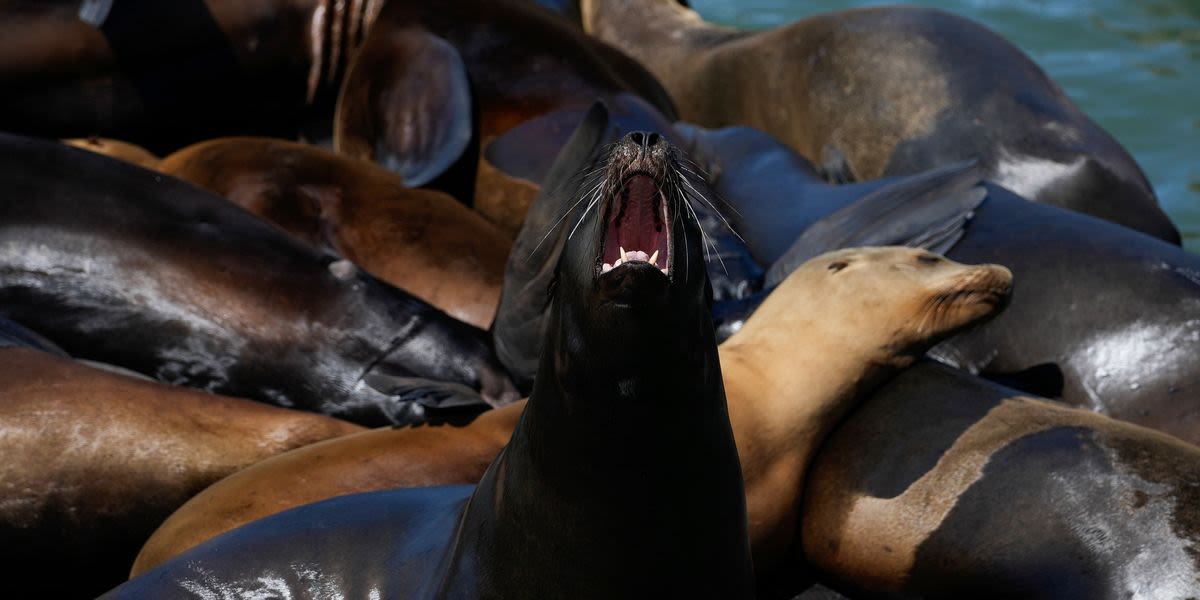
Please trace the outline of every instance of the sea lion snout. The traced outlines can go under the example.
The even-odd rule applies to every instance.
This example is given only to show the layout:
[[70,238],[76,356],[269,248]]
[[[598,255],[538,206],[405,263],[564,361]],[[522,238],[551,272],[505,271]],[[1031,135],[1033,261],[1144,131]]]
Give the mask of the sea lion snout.
[[993,264],[972,265],[956,291],[964,301],[989,304],[999,309],[1005,307],[1011,297],[1013,277],[1012,272],[1004,266]]

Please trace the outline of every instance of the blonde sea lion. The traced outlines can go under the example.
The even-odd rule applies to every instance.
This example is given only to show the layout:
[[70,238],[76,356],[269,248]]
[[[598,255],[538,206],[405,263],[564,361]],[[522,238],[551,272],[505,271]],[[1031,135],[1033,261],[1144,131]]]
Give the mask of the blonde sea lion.
[[675,0],[580,0],[584,29],[640,60],[668,89],[683,120],[710,127],[749,125],[773,134],[823,169],[827,177],[847,181],[917,173],[958,161],[978,159],[986,177],[1032,200],[1084,212],[1138,230],[1178,245],[1181,235],[1160,207],[1149,182],[1130,154],[1103,129],[1079,110],[1056,84],[1016,46],[981,25],[941,10],[910,6],[864,8],[820,14],[765,31],[746,31],[712,25]]
[[326,439],[362,431],[362,427],[320,415],[286,409],[120,375],[30,348],[0,348],[0,450],[7,459],[0,473],[0,533],[5,541],[0,553],[6,593],[14,597],[91,597],[118,583],[138,549],[161,521],[191,496],[222,477],[278,453]]
[[163,159],[158,170],[188,181],[226,198],[313,244],[333,249],[371,274],[418,297],[457,318],[484,329],[489,328],[496,309],[511,241],[486,220],[448,195],[439,192],[405,187],[399,176],[379,166],[299,143],[263,138],[222,138],[190,146]]
[[[858,399],[948,335],[995,312],[1007,293],[1011,277],[1005,268],[990,265],[966,266],[911,248],[870,248],[838,251],[817,257],[791,275],[763,304],[740,331],[718,349],[746,487],[751,540],[756,567],[760,572],[774,565],[795,540],[799,497],[808,460],[828,431]],[[305,503],[361,491],[477,481],[489,461],[507,440],[523,407],[516,405],[489,412],[464,428],[379,429],[315,445],[269,459],[213,485],[167,519],[142,550],[132,571],[134,576],[207,539],[248,522]],[[304,479],[303,490],[285,482]]]

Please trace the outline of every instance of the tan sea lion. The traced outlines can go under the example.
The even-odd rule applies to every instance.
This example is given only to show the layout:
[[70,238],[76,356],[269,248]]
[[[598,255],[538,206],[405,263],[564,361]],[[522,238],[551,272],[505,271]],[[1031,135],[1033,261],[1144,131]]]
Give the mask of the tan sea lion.
[[134,144],[117,140],[97,137],[77,138],[62,140],[66,144],[122,160],[149,169],[155,169],[161,159],[147,150]]
[[[843,250],[817,257],[789,277],[733,337],[719,348],[731,419],[746,482],[751,541],[758,570],[771,567],[792,544],[797,524],[797,510],[807,462],[824,436],[856,400],[946,336],[995,312],[1008,290],[1011,275],[1003,267],[962,265],[910,247]],[[180,509],[148,541],[133,567],[134,576],[211,537],[245,523],[297,505],[339,495],[369,490],[477,481],[492,456],[505,444],[522,408],[516,405],[488,413],[464,428],[381,429],[315,445],[266,460],[213,485]],[[284,482],[305,479],[303,491]]]
[[511,242],[486,220],[448,195],[439,192],[405,187],[400,176],[376,165],[303,144],[266,138],[222,138],[190,146],[163,159],[158,170],[188,181],[224,197],[313,244],[333,249],[371,274],[418,297],[457,318],[484,329],[489,327],[495,312]]
[[683,120],[710,127],[749,125],[771,133],[823,168],[827,177],[845,181],[915,173],[963,160],[978,159],[986,177],[1030,199],[1088,213],[1178,244],[1181,235],[1159,206],[1150,184],[1126,149],[1078,109],[1056,84],[1017,47],[983,26],[944,11],[914,6],[873,7],[820,14],[765,31],[746,31],[712,25],[676,0],[581,0],[584,29],[640,60],[669,90]]
[[118,582],[139,547],[162,520],[194,494],[224,476],[273,455],[317,441],[362,431],[362,427],[321,415],[284,409],[112,373],[30,348],[2,348],[0,358],[0,449],[6,464],[0,471],[0,535],[5,541],[0,557],[5,575],[5,592],[12,597],[92,597]]

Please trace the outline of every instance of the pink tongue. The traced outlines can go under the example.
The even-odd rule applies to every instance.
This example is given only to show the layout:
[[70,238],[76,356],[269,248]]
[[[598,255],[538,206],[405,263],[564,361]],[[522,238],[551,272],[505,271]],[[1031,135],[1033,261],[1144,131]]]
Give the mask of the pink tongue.
[[628,185],[628,195],[619,235],[620,246],[630,250],[653,250],[656,246],[655,210],[657,203],[658,188],[649,177],[639,175],[632,178]]
[[650,255],[645,252],[641,251],[626,251],[626,257],[627,261],[649,261]]

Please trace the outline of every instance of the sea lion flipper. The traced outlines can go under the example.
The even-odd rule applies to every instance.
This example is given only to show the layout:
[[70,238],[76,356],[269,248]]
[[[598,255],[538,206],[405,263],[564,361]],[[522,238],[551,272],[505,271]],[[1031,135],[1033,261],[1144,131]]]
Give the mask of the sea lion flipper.
[[457,161],[469,144],[472,136],[472,104],[467,72],[459,53],[449,42],[422,29],[410,28],[378,28],[378,34],[369,36],[350,67],[338,101],[334,125],[334,146],[337,151],[376,162],[403,176],[407,186],[416,187],[429,183]]
[[975,161],[967,161],[932,170],[881,188],[814,223],[792,245],[768,270],[763,287],[774,286],[807,260],[826,252],[846,247],[900,245],[925,248],[941,253],[947,252],[962,235],[965,225],[988,193],[982,186],[981,171]]
[[14,347],[19,348],[31,348],[69,359],[68,354],[55,343],[35,332],[0,316],[0,348]]
[[547,172],[542,187],[531,206],[510,254],[502,293],[492,330],[497,355],[523,390],[531,383],[537,366],[545,314],[555,270],[568,227],[575,224],[573,216],[584,209],[586,204],[570,197],[585,167],[591,163],[608,134],[609,113],[603,102],[595,102],[585,115]]
[[[454,413],[465,411],[486,409],[490,406],[477,391],[461,384],[414,377],[398,376],[376,373],[372,373],[364,377],[364,382],[377,391],[389,396],[392,402],[378,408],[386,413],[390,421],[397,425],[403,425],[443,420],[439,417],[452,417]],[[438,414],[442,412],[448,413],[443,415]]]

